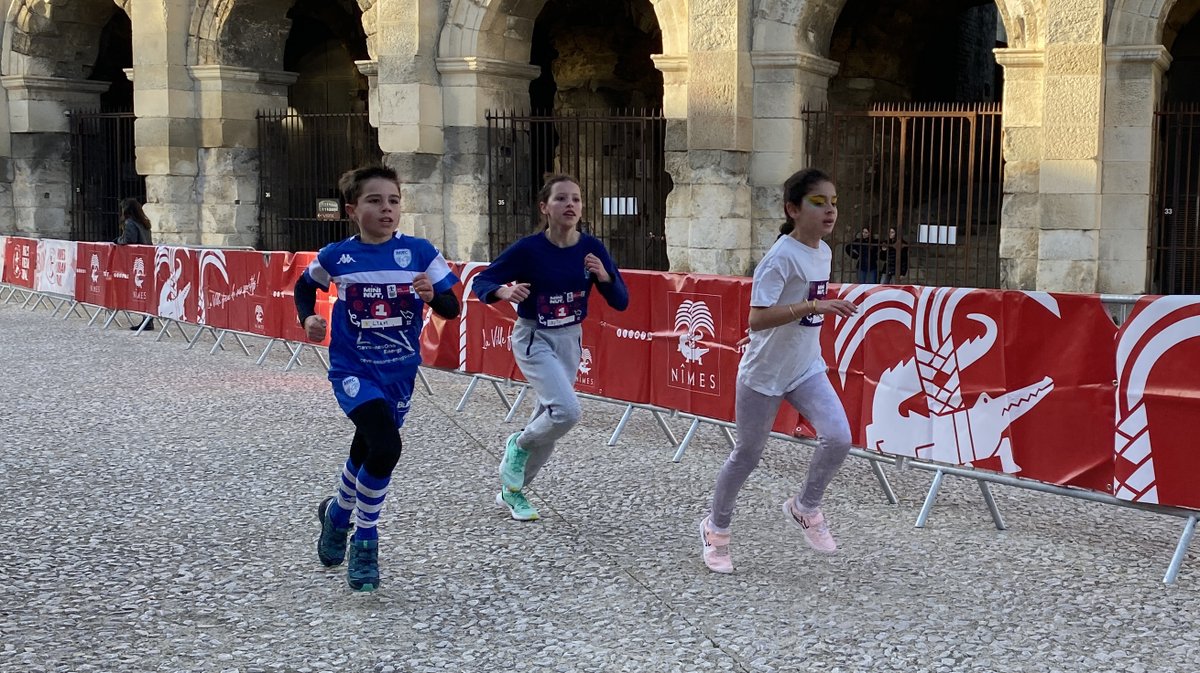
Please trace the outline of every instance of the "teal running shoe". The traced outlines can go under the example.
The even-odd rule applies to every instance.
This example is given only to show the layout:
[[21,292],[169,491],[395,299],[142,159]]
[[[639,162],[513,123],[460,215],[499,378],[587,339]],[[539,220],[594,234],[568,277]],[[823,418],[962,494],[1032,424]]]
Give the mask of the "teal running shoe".
[[510,491],[519,491],[524,487],[525,475],[525,467],[529,454],[527,450],[517,446],[517,439],[521,433],[517,432],[508,437],[506,444],[505,452],[499,467],[499,476],[504,487]]
[[348,585],[355,591],[364,592],[371,592],[378,588],[380,583],[378,560],[378,540],[352,540],[350,545],[347,578]]
[[350,527],[341,528],[335,527],[330,517],[330,509],[334,506],[333,497],[327,497],[319,505],[317,511],[317,517],[321,525],[321,530],[317,545],[318,558],[324,566],[329,567],[340,565],[345,560],[347,540],[350,531]]
[[536,508],[531,505],[521,491],[514,491],[504,488],[497,494],[496,499],[497,505],[508,508],[513,519],[520,521],[533,521],[539,519],[539,514]]

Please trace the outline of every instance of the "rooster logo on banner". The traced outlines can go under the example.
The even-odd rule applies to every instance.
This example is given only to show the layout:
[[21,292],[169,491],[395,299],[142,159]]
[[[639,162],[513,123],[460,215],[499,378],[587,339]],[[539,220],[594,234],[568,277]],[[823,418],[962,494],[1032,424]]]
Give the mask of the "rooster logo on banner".
[[[963,401],[960,375],[994,347],[999,330],[994,319],[982,313],[969,313],[965,317],[983,328],[983,334],[964,340],[956,336],[952,328],[960,301],[973,290],[948,288],[915,288],[916,293],[902,289],[847,286],[841,298],[860,303],[861,309],[855,316],[838,319],[835,326],[835,362],[844,389],[849,365],[873,326],[896,321],[912,332],[914,353],[881,373],[871,403],[871,423],[865,428],[867,448],[890,454],[964,465],[998,456],[1005,474],[1022,471],[1014,459],[1007,427],[1052,392],[1055,382],[1049,377],[995,397],[983,392],[970,403]],[[1056,299],[1043,293],[1029,294],[1056,316],[1060,315]],[[919,405],[904,405],[913,396],[923,396],[929,415],[922,413]]]

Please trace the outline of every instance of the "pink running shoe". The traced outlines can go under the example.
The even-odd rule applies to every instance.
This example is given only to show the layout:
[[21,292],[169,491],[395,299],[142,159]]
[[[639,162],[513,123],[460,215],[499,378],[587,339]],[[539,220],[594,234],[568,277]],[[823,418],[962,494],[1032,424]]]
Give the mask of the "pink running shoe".
[[721,534],[713,532],[709,525],[709,518],[705,517],[699,524],[702,547],[702,554],[704,562],[711,571],[724,574],[733,573],[733,568],[729,547],[731,537],[729,533]]
[[789,520],[803,531],[807,543],[816,551],[827,554],[831,554],[837,552],[837,544],[833,537],[823,514],[819,509],[809,515],[802,514],[794,507],[793,498],[789,498],[783,503],[782,508]]

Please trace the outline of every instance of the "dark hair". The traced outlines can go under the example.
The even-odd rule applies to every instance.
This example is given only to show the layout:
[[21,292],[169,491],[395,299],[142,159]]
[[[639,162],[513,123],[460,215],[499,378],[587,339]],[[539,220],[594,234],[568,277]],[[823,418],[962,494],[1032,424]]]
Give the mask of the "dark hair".
[[363,166],[348,171],[342,174],[338,181],[338,188],[345,205],[353,205],[361,195],[363,184],[372,179],[380,178],[391,181],[399,187],[399,179],[395,170],[385,166]]
[[[784,196],[785,202],[802,207],[804,198],[810,194],[815,186],[823,182],[833,182],[830,176],[821,170],[814,168],[807,168],[794,173],[784,184]],[[795,224],[785,209],[785,221],[780,227],[780,235],[787,235],[793,231]]]
[[122,221],[132,219],[140,224],[148,230],[151,230],[151,222],[144,213],[140,202],[135,198],[124,198],[119,205],[119,211]]
[[[553,190],[554,185],[563,182],[570,182],[580,187],[579,181],[572,176],[567,174],[555,174],[548,177],[536,197],[536,204],[540,205],[548,202]],[[548,227],[548,222],[544,215],[539,215],[539,222],[543,227]]]

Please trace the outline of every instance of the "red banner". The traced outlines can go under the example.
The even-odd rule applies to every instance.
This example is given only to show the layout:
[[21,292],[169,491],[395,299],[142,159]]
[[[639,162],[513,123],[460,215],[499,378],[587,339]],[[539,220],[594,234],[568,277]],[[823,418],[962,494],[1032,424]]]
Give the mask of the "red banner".
[[107,287],[109,283],[112,251],[115,246],[110,243],[80,243],[77,245],[75,271],[75,297],[77,301],[96,306],[107,306]]
[[[463,343],[460,335],[461,323],[460,317],[449,321],[442,318],[426,306],[425,315],[425,324],[421,334],[420,343],[422,361],[425,366],[456,370],[460,367],[460,347]],[[460,282],[451,289],[460,303],[460,316],[464,305],[464,285]],[[462,279],[464,264],[457,262],[448,262],[451,272],[458,278]]]
[[157,314],[159,299],[154,273],[155,247],[135,245],[113,246],[109,256],[109,281],[106,289],[107,307],[119,310],[134,311],[149,314]]
[[9,237],[4,248],[5,261],[3,268],[3,282],[29,289],[33,288],[35,284],[38,241],[33,239]]
[[470,284],[478,272],[487,267],[483,264],[468,263],[464,269],[464,285],[467,289],[468,298],[463,307],[462,326],[466,339],[465,367],[468,372],[485,374],[520,381],[524,380],[513,358],[511,341],[512,329],[516,319],[516,312],[512,302],[502,301],[486,304],[478,299],[470,289]]
[[1200,300],[1195,296],[1167,296],[1141,298],[1119,332],[1115,359],[1117,375],[1116,414],[1114,484],[1116,496],[1131,501],[1176,505],[1200,509],[1200,459],[1193,428],[1200,402]]

